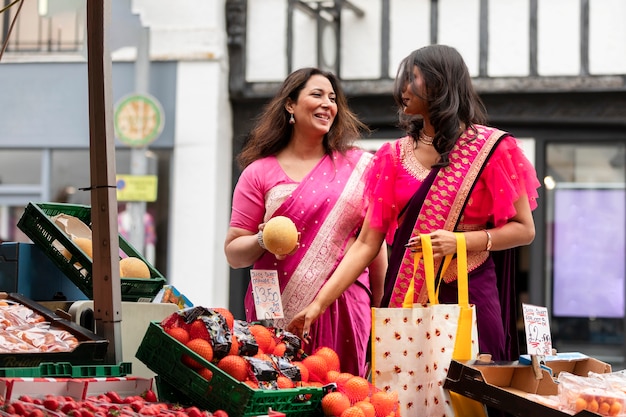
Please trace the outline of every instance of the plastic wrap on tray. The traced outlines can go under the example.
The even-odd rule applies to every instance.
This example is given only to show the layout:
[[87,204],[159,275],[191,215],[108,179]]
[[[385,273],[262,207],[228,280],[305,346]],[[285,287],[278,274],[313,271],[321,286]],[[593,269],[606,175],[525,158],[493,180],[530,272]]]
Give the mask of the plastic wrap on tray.
[[575,375],[568,372],[561,372],[558,377],[559,386],[558,387],[559,398],[562,404],[574,412],[579,412],[586,410],[604,416],[625,416],[626,395],[622,390],[618,390],[613,387],[603,378],[590,377]]

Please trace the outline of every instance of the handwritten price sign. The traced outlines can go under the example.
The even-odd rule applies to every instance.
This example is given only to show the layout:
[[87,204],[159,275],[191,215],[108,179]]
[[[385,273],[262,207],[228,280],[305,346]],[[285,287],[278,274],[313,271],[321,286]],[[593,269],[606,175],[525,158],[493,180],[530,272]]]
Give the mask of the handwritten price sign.
[[541,307],[522,303],[527,343],[528,354],[533,355],[552,355],[551,335],[548,318],[548,312],[546,307]]
[[275,319],[284,318],[283,312],[277,272],[276,270],[253,270],[251,272],[251,281],[257,317],[259,319]]

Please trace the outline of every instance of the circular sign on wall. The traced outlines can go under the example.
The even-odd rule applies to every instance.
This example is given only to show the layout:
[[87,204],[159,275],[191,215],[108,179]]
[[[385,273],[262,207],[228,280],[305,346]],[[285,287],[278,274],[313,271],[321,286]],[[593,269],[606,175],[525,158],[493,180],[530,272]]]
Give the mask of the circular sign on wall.
[[122,98],[115,107],[114,120],[115,133],[117,138],[123,143],[132,147],[140,147],[145,146],[155,141],[162,132],[164,124],[164,116],[162,106],[156,98],[146,94],[131,94]]

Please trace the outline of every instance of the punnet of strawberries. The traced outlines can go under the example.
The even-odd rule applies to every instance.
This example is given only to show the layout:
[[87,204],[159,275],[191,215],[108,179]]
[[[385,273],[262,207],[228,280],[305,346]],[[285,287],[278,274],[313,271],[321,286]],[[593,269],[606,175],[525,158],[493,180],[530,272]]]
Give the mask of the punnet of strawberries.
[[14,417],[51,417],[60,416],[83,417],[128,417],[151,416],[186,417],[229,417],[223,409],[212,412],[202,410],[195,406],[184,406],[177,404],[158,402],[156,394],[151,390],[147,390],[143,394],[121,397],[116,391],[111,391],[79,400],[70,396],[54,395],[49,394],[42,398],[23,395],[14,400],[6,401],[0,398],[0,415]]
[[[341,371],[339,355],[329,347],[319,347],[310,355],[303,354],[301,338],[283,329],[235,319],[230,311],[224,308],[191,307],[176,312],[162,320],[160,325],[168,335],[236,380],[246,384],[252,389],[291,389],[301,387],[330,387],[322,398],[321,407],[325,416],[348,417],[399,417],[399,404],[397,392],[379,390],[365,378]],[[188,356],[183,356],[182,362],[208,381],[214,376],[212,371]]]

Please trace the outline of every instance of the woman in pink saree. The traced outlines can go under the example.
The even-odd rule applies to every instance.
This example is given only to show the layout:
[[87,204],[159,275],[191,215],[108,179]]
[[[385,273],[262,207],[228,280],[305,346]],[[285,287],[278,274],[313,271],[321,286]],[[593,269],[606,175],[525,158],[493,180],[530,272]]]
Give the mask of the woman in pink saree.
[[[277,271],[285,320],[273,320],[276,326],[284,328],[296,313],[310,303],[340,262],[362,226],[366,207],[363,196],[366,169],[373,155],[352,146],[366,128],[348,108],[346,99],[337,79],[333,74],[313,68],[305,68],[293,72],[285,81],[277,94],[265,108],[239,156],[239,163],[244,168],[234,191],[230,226],[225,243],[225,252],[229,263],[234,269],[251,266],[255,269]],[[310,353],[323,346],[333,348],[341,357],[341,371],[359,375],[365,375],[367,349],[371,327],[371,306],[380,304],[386,263],[386,248],[381,245],[380,253],[371,268],[365,268],[343,294],[332,303],[303,337],[307,342],[304,346],[305,352]],[[275,256],[264,249],[259,233],[269,219],[278,215],[288,217],[294,222],[300,234],[299,247],[288,256]],[[254,321],[265,317],[257,317],[252,291],[249,287],[244,301],[247,321]]]

